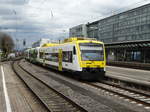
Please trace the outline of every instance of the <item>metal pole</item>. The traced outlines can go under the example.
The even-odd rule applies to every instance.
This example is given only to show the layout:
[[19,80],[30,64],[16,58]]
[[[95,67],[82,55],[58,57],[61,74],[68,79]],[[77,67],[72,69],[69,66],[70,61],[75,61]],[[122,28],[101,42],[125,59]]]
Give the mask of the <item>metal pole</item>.
[[18,50],[18,46],[17,43],[18,45],[17,33],[17,14],[15,10],[13,10],[14,15],[15,13],[16,19],[16,31],[15,35],[16,41],[16,50]]

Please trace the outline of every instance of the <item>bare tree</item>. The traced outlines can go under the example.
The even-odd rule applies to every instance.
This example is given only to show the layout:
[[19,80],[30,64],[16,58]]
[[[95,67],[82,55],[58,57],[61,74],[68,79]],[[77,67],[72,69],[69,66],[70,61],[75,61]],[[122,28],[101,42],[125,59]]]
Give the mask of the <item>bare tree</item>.
[[8,34],[0,32],[0,47],[2,51],[6,54],[6,56],[13,50],[14,46],[14,42],[12,38],[10,38],[12,37],[8,35]]

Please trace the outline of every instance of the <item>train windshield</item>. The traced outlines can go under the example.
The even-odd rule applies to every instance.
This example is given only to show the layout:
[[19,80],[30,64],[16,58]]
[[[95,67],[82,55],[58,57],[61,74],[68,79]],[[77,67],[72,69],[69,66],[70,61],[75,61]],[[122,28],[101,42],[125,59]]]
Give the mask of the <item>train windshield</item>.
[[104,56],[103,45],[102,44],[90,43],[81,43],[80,45],[81,55],[82,61],[103,61],[104,60]]

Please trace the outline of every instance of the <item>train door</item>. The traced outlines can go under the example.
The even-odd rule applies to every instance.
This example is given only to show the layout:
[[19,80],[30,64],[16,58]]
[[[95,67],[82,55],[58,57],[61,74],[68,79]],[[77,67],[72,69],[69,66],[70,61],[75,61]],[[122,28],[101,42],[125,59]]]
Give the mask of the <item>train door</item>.
[[72,54],[73,58],[72,57],[73,61],[73,64],[76,64],[77,57],[76,54],[76,48],[77,47],[73,46],[73,56]]
[[58,70],[61,71],[62,71],[62,49],[59,49],[58,58],[59,63]]

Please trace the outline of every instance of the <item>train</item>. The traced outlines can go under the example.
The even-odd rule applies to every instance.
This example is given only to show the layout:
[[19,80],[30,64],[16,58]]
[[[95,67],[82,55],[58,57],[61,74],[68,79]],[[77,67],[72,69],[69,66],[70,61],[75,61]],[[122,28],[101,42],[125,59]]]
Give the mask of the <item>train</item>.
[[58,43],[47,43],[45,44],[41,47],[31,48],[26,50],[25,53],[25,59],[33,63],[37,63],[59,71],[64,71],[73,72],[70,74],[72,74],[81,79],[88,80],[93,80],[102,79],[105,77],[106,67],[106,59],[104,43],[100,41],[95,40],[97,39],[78,37],[71,37],[73,38],[68,38],[63,41],[64,42]]

